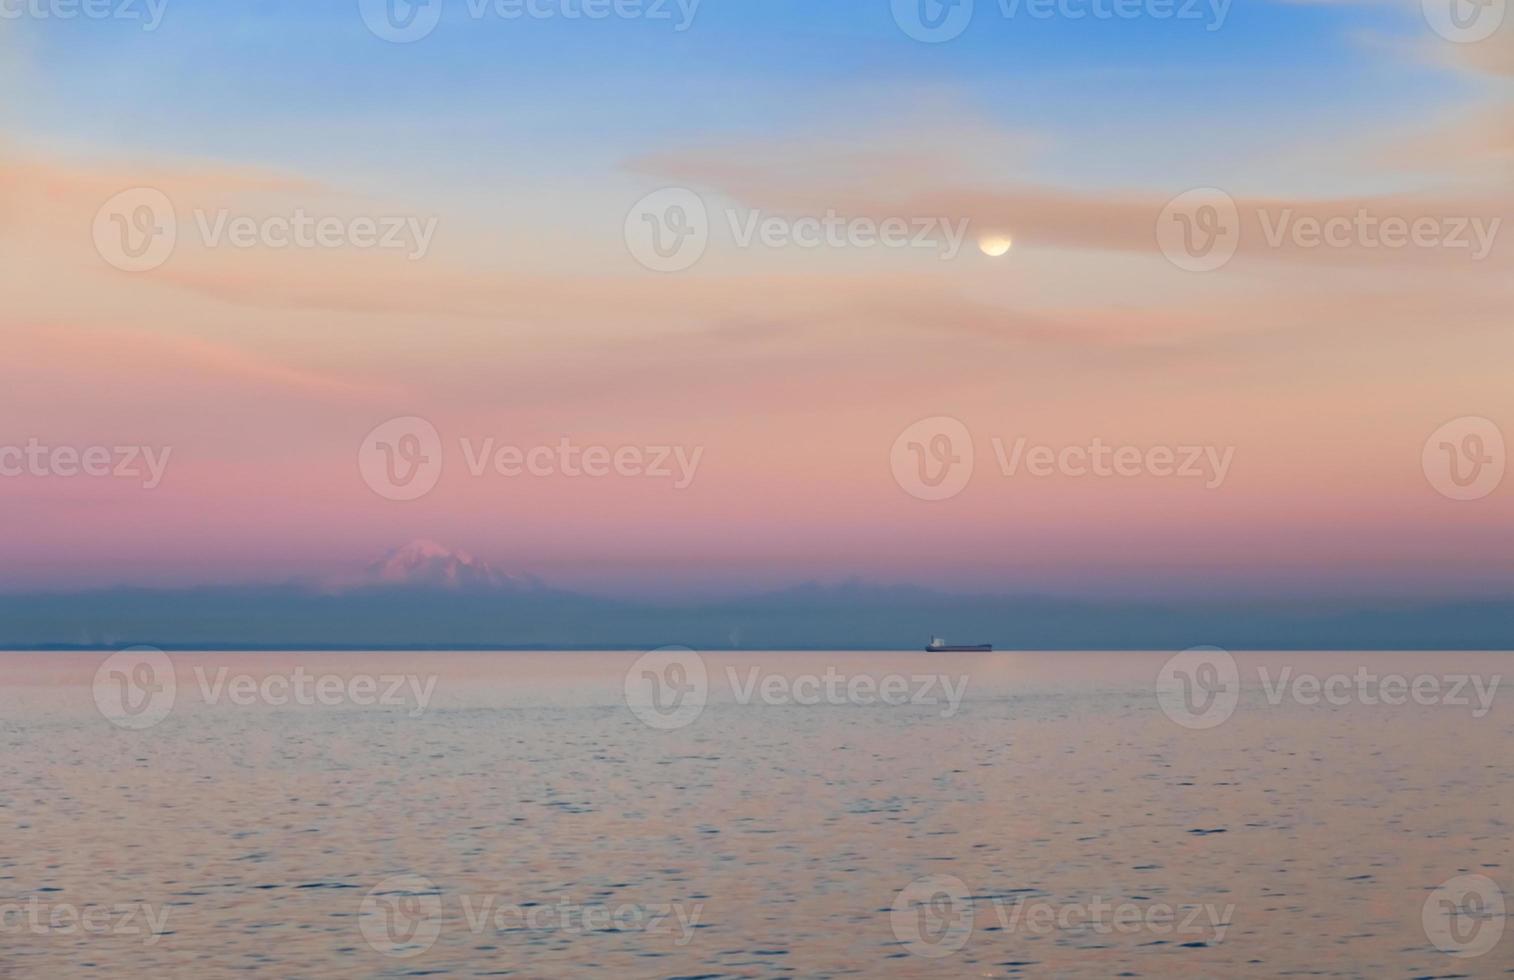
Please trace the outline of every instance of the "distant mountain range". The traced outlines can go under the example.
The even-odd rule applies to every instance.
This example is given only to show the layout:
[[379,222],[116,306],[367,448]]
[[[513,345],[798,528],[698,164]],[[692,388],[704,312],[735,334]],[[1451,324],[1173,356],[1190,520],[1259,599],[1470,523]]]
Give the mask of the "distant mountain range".
[[1514,599],[1409,602],[1399,599],[1118,601],[1031,596],[947,594],[910,586],[885,586],[856,581],[838,585],[803,584],[786,590],[730,599],[671,602],[618,600],[552,589],[531,576],[506,574],[480,559],[421,540],[391,552],[348,581],[166,590],[120,588],[77,593],[0,596],[0,649],[111,648],[142,643],[169,649],[625,649],[679,644],[699,649],[917,649],[933,634],[958,642],[990,642],[1000,649],[1180,649],[1205,643],[1236,649],[1514,649]]
[[326,583],[333,592],[362,588],[404,588],[478,592],[501,591],[540,591],[545,587],[533,576],[516,576],[505,573],[464,551],[448,549],[434,541],[422,539],[393,550],[368,566],[362,576],[350,581],[337,580]]

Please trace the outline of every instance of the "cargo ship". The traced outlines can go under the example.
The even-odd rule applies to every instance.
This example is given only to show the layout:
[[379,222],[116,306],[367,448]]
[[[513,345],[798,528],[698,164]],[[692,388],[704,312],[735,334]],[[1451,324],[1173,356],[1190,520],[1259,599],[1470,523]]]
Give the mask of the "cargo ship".
[[950,644],[938,637],[933,636],[925,648],[925,652],[992,652],[992,644],[972,644],[968,645]]

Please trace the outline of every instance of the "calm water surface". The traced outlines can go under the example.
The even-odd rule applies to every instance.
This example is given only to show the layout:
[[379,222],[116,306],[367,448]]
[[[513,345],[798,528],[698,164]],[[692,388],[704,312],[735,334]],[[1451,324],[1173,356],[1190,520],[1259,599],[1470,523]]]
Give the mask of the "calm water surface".
[[[492,976],[764,977],[887,976],[1506,976],[1514,974],[1514,927],[1484,950],[1503,922],[1481,896],[1453,908],[1455,956],[1437,947],[1425,906],[1444,882],[1481,874],[1514,899],[1514,679],[1482,711],[1469,684],[1465,704],[1315,701],[1298,675],[1469,675],[1488,687],[1514,660],[1499,654],[1240,654],[1241,700],[1224,722],[1201,730],[1174,721],[1153,692],[1167,655],[1132,653],[839,653],[705,654],[709,702],[681,727],[653,727],[625,703],[625,680],[637,653],[176,653],[173,707],[149,728],[120,728],[97,706],[99,654],[0,654],[0,976]],[[336,704],[275,703],[296,671],[337,678]],[[859,703],[893,674],[897,704]],[[960,705],[947,698],[934,673],[961,687]],[[388,675],[415,675],[387,699]]]

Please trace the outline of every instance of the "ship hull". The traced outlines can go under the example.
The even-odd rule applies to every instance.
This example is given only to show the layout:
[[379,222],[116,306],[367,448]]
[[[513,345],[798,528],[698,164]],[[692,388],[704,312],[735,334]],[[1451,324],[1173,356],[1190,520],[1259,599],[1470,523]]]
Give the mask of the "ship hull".
[[992,652],[992,644],[978,644],[976,645],[956,645],[926,646],[925,652]]

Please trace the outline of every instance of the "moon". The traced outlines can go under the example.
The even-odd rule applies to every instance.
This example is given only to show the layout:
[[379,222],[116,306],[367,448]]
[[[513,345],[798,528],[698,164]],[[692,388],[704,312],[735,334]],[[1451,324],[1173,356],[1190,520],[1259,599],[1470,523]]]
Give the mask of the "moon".
[[1000,234],[985,234],[979,238],[978,245],[983,254],[992,257],[1001,257],[1009,252],[1013,244],[1011,236]]

